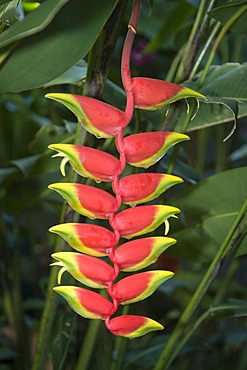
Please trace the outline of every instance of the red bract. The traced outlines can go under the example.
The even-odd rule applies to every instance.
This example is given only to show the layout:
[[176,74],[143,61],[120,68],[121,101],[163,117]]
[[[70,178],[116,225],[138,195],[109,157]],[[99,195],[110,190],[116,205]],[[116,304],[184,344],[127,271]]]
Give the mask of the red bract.
[[63,104],[75,114],[77,118],[82,124],[86,130],[93,134],[97,137],[102,138],[115,137],[120,131],[120,130],[126,126],[125,114],[121,111],[114,107],[103,102],[99,100],[84,96],[60,93],[51,93],[46,95],[46,97],[57,101]]
[[65,298],[73,310],[83,317],[93,319],[100,319],[104,320],[111,315],[113,307],[112,303],[106,298],[101,295],[90,290],[78,287],[70,286],[59,286],[54,288],[54,290]]
[[134,166],[147,168],[155,163],[162,158],[167,151],[174,145],[179,142],[186,140],[190,140],[188,136],[183,134],[172,132],[150,132],[146,133],[142,133],[129,136],[124,138],[124,148],[127,162]]
[[155,199],[172,186],[183,181],[181,178],[175,176],[163,174],[155,173],[141,173],[127,176],[123,178],[119,181],[119,193],[122,198],[122,202],[133,206],[134,205],[146,202]]
[[117,210],[117,206],[116,199],[111,195],[105,191],[94,187],[82,184],[64,183],[58,183],[50,185],[49,186],[50,189],[55,190],[66,200],[75,211],[92,219],[98,218],[101,219],[107,219]]
[[67,223],[63,224],[60,224],[52,227],[48,230],[59,235],[63,238],[69,243],[71,247],[81,252],[94,256],[106,256],[109,252],[110,249],[114,247],[117,243],[116,237],[114,233],[107,229],[101,226],[91,224],[71,223]]
[[116,317],[110,320],[107,326],[110,331],[115,335],[121,336],[129,338],[134,338],[139,337],[146,334],[151,331],[158,330],[162,330],[163,326],[157,322],[153,320],[146,317],[141,316],[127,315]]
[[168,248],[176,242],[176,240],[172,238],[164,237],[148,237],[150,238],[145,238],[133,240],[123,244],[115,250],[115,261],[119,266],[120,270],[125,271],[135,271],[146,267],[155,262],[160,255],[162,253]]
[[159,205],[148,205],[146,206],[141,206],[134,208],[125,210],[121,212],[116,215],[116,227],[121,236],[126,238],[130,238],[141,235],[153,231],[170,217],[181,211],[178,208],[169,206]]
[[169,82],[164,81],[150,78],[137,77],[132,79],[132,90],[134,98],[134,103],[136,107],[142,109],[155,110],[165,105],[169,104],[176,101],[180,99],[192,97],[205,99],[205,96],[189,88],[176,84]]
[[114,276],[114,269],[110,265],[103,261],[98,258],[93,257],[81,254],[82,253],[66,252],[60,252],[52,254],[52,257],[59,261],[55,264],[64,268],[76,279],[82,283],[88,286],[95,288],[102,288],[107,287],[109,283],[113,280]]
[[113,285],[113,292],[112,296],[120,303],[124,304],[129,303],[133,303],[144,299],[151,295],[162,283],[173,276],[175,273],[168,271],[161,270],[163,271],[156,270],[158,271],[152,271],[144,272],[132,275],[125,278]]
[[76,172],[82,176],[93,179],[97,182],[104,181],[112,181],[115,176],[120,174],[120,163],[118,159],[111,155],[105,152],[92,148],[84,146],[65,144],[53,144],[48,147],[59,152],[53,157],[64,157],[61,163],[61,171],[64,176],[65,174],[64,166],[68,160],[73,167]]

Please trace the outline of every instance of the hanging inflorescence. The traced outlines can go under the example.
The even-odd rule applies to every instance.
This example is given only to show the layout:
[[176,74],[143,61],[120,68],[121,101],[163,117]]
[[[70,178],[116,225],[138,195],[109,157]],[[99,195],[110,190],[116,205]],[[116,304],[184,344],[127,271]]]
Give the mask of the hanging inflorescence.
[[[68,242],[71,247],[80,252],[57,252],[51,256],[58,261],[53,264],[61,266],[58,279],[60,285],[62,272],[67,271],[77,280],[88,287],[107,290],[110,299],[87,288],[59,285],[53,289],[63,296],[77,313],[86,318],[104,320],[106,326],[113,334],[131,338],[140,336],[150,331],[163,329],[162,325],[151,319],[143,316],[125,315],[112,317],[118,309],[119,304],[133,303],[144,299],[150,295],[164,282],[173,276],[173,271],[155,270],[135,273],[116,281],[120,272],[135,272],[152,264],[167,248],[175,243],[175,239],[164,236],[141,237],[121,244],[120,238],[130,239],[151,232],[164,222],[168,233],[168,219],[179,213],[179,209],[168,205],[140,205],[156,198],[173,185],[183,181],[178,176],[146,172],[121,177],[127,164],[140,168],[147,168],[159,161],[166,152],[175,144],[189,139],[187,135],[173,132],[148,132],[135,134],[124,137],[124,129],[130,122],[133,115],[134,108],[154,110],[179,99],[189,97],[204,98],[201,94],[179,85],[149,78],[132,78],[130,72],[130,55],[136,31],[139,16],[140,0],[134,0],[130,22],[123,50],[121,68],[122,80],[127,99],[125,112],[103,102],[89,97],[69,94],[53,93],[46,96],[63,104],[73,112],[86,130],[99,138],[115,138],[116,148],[119,154],[119,159],[110,154],[90,147],[66,144],[53,144],[48,147],[58,152],[55,156],[63,157],[61,164],[61,171],[65,176],[65,165],[68,161],[79,175],[101,182],[110,182],[115,196],[97,187],[76,183],[56,183],[48,186],[60,194],[76,212],[91,219],[101,219],[108,220],[111,229],[91,223],[66,223],[53,226],[50,231],[58,234]],[[121,204],[132,206],[119,212]],[[107,256],[111,264],[100,258]]]

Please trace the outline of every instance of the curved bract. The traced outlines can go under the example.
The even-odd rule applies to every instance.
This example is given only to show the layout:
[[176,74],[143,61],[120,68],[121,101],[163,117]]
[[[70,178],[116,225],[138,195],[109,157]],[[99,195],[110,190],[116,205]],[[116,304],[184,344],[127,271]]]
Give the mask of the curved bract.
[[182,141],[189,140],[188,136],[184,134],[173,132],[146,132],[128,136],[124,138],[124,148],[127,162],[133,166],[147,168],[159,161],[171,147],[178,143]]
[[48,98],[57,101],[65,106],[73,112],[76,116],[78,120],[83,126],[85,129],[94,135],[99,138],[104,138],[115,137],[126,125],[124,112],[121,111],[114,107],[99,100],[92,98],[84,96],[61,93],[50,93],[45,96]]
[[120,174],[120,163],[118,159],[111,155],[103,151],[98,150],[90,147],[76,145],[66,144],[53,144],[48,147],[59,152],[52,157],[62,157],[63,159],[60,166],[61,172],[65,177],[65,164],[69,161],[75,171],[80,175],[84,177],[93,179],[97,182],[106,181],[112,181],[114,177]]
[[140,77],[132,78],[132,91],[134,98],[136,108],[150,110],[155,110],[165,105],[168,105],[178,100],[192,97],[195,98],[206,99],[205,96],[189,88],[176,84],[169,82],[156,79]]
[[70,205],[74,210],[82,215],[86,216],[92,219],[98,218],[101,219],[108,219],[117,209],[116,199],[112,195],[101,189],[86,185],[82,184],[68,183],[56,183],[48,186],[49,188],[58,192]]
[[152,331],[157,330],[162,330],[165,328],[161,324],[149,318],[142,316],[126,315],[116,317],[110,320],[109,324],[107,326],[110,331],[115,335],[126,337],[131,339],[142,336]]
[[120,270],[128,272],[132,271],[136,271],[144,268],[155,262],[158,258],[165,250],[177,242],[174,238],[164,237],[155,236],[157,237],[152,237],[137,239],[128,242],[123,244],[116,249],[115,254],[116,262],[119,266]]
[[63,238],[70,246],[76,250],[89,255],[96,256],[106,256],[109,250],[115,246],[117,242],[115,234],[109,230],[104,227],[97,225],[92,224],[74,223],[66,223],[62,224],[56,225],[49,229],[49,231],[57,234]]
[[146,205],[124,210],[116,215],[116,226],[118,231],[122,237],[129,238],[145,234],[154,230],[163,223],[170,217],[181,211],[178,208],[170,206],[160,205]]
[[160,196],[164,192],[174,185],[183,182],[181,178],[171,175],[156,173],[142,173],[138,174],[135,174],[123,177],[119,182],[119,194],[121,195],[123,203],[133,206],[150,201]]

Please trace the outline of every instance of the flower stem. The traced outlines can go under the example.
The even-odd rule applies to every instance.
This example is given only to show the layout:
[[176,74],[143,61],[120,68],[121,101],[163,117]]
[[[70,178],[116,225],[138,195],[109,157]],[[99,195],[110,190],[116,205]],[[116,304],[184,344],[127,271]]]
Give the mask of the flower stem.
[[247,231],[247,200],[246,200],[239,212],[236,218],[225,239],[221,245],[215,257],[209,267],[201,282],[182,315],[176,326],[155,366],[154,370],[166,370],[174,359],[177,353],[176,349],[177,345],[180,347],[179,342],[186,331],[186,327],[191,319],[195,311],[212,282],[218,273],[226,257],[232,253],[240,244]]
[[126,118],[126,122],[130,122],[133,115],[134,109],[134,101],[131,89],[132,87],[132,81],[130,68],[130,64],[131,52],[135,36],[139,18],[140,8],[140,0],[133,0],[131,18],[128,26],[128,30],[124,44],[121,62],[121,71],[122,81],[127,97],[127,101],[125,110]]

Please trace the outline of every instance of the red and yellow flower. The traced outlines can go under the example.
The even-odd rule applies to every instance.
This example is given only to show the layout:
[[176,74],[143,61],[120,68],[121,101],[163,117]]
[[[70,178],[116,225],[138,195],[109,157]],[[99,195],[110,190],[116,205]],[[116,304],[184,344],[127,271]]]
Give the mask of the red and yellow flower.
[[[139,205],[155,199],[172,186],[184,181],[177,176],[148,172],[123,176],[126,163],[137,168],[148,168],[156,163],[176,144],[189,139],[186,134],[174,132],[145,132],[124,136],[124,129],[130,122],[135,108],[154,110],[180,99],[191,98],[206,98],[201,94],[188,88],[168,82],[142,77],[132,78],[129,65],[130,54],[133,43],[140,5],[140,0],[133,0],[131,23],[125,41],[121,67],[123,84],[127,99],[125,111],[120,110],[102,101],[89,97],[71,94],[51,93],[45,96],[63,104],[74,113],[84,128],[98,138],[114,138],[119,158],[103,151],[85,146],[66,144],[53,144],[48,147],[57,152],[53,157],[62,157],[60,169],[64,176],[67,161],[79,175],[100,182],[110,182],[114,195],[98,187],[68,182],[51,184],[49,188],[59,193],[69,204],[74,211],[91,219],[102,219],[108,221],[109,228],[86,222],[82,223],[65,223],[51,227],[50,231],[59,235],[78,252],[57,252],[52,255],[56,261],[52,264],[61,267],[58,277],[59,284],[64,271],[69,272],[76,280],[90,288],[106,289],[110,299],[89,289],[72,286],[58,286],[53,289],[64,297],[74,311],[86,318],[104,320],[106,326],[112,334],[132,338],[138,337],[154,330],[162,330],[163,326],[157,322],[144,316],[125,315],[112,318],[119,305],[140,301],[151,295],[160,285],[173,276],[171,271],[158,270],[141,272],[119,279],[119,272],[136,272],[153,264],[164,251],[175,243],[175,239],[163,236],[152,236],[121,243],[120,237],[129,239],[154,231],[164,222],[166,235],[169,228],[169,217],[175,217],[181,211],[174,206],[157,204]],[[123,204],[137,207],[119,210]]]

